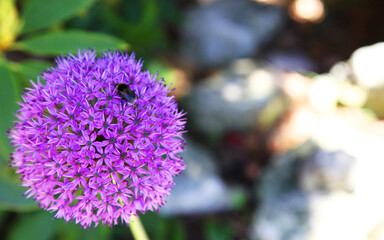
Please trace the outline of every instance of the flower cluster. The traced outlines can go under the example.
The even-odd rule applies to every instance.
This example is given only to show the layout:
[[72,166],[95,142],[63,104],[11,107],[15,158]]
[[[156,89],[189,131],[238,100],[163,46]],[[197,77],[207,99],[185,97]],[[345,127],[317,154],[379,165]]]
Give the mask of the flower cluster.
[[[99,56],[93,50],[79,51],[77,56],[72,55],[57,59],[57,67],[52,68],[42,74],[36,83],[24,93],[20,108],[16,114],[18,120],[9,135],[15,150],[12,155],[11,166],[18,167],[16,171],[21,177],[22,185],[29,189],[24,193],[38,202],[40,207],[56,213],[55,217],[69,221],[74,220],[85,228],[89,228],[93,222],[96,227],[100,221],[104,224],[113,225],[118,224],[119,219],[128,224],[132,215],[136,215],[138,211],[143,212],[156,210],[164,204],[166,198],[174,184],[173,177],[186,167],[178,153],[183,151],[184,143],[182,136],[185,124],[184,113],[178,109],[173,96],[168,96],[169,89],[162,80],[158,80],[147,71],[142,71],[142,61],[135,61],[135,56],[119,52],[106,52]],[[118,93],[116,87],[120,83],[126,84],[138,98],[134,103],[126,102]],[[45,84],[41,84],[41,79],[46,80]]]

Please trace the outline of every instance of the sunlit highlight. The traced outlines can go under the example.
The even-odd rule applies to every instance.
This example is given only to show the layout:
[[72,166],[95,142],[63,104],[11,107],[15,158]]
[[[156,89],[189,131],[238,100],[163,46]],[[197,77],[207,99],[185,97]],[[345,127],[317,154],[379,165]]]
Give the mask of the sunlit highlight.
[[299,22],[319,22],[323,19],[325,14],[324,10],[324,6],[322,2],[319,0],[295,0],[289,7],[289,13],[291,17],[295,20]]
[[271,95],[271,94],[274,90],[274,84],[273,77],[270,73],[265,70],[256,70],[251,73],[247,79],[247,86],[246,91],[248,95],[251,99],[261,99],[266,98],[266,97]]
[[284,89],[286,94],[291,98],[295,100],[302,100],[308,97],[308,90],[310,86],[311,82],[309,78],[306,77],[296,73],[289,73],[284,76],[284,80],[283,89]]
[[227,84],[222,90],[222,95],[225,100],[229,102],[235,102],[240,100],[243,92],[241,88],[238,84],[230,83],[232,84]]

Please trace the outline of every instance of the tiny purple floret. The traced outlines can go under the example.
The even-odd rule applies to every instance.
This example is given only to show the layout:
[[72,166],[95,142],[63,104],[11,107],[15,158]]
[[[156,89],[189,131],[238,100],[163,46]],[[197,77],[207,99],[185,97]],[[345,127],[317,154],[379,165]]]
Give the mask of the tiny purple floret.
[[[105,52],[99,56],[91,49],[57,59],[57,65],[42,74],[23,95],[20,109],[15,113],[18,119],[9,135],[15,150],[12,155],[11,166],[17,168],[16,173],[20,174],[22,185],[28,188],[25,194],[28,198],[33,196],[34,200],[38,202],[40,207],[56,213],[55,217],[78,223],[85,228],[89,228],[93,222],[95,227],[100,223],[111,226],[118,224],[119,220],[128,224],[132,215],[137,215],[138,211],[143,212],[157,210],[165,203],[165,199],[174,184],[173,178],[186,168],[179,154],[185,149],[183,136],[185,123],[184,112],[178,110],[174,97],[169,95],[170,89],[165,84],[147,71],[142,71],[142,61],[136,61],[134,55],[120,52]],[[125,83],[137,96],[136,102],[131,104],[121,99],[116,90],[118,83]],[[41,84],[41,79],[45,80],[45,84]]]

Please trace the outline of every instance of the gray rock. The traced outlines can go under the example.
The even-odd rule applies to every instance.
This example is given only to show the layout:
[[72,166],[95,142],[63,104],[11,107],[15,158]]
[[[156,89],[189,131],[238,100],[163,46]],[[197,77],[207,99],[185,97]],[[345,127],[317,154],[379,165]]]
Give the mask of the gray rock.
[[282,24],[283,20],[283,12],[280,8],[273,6],[260,4],[254,1],[242,0],[223,0],[199,6],[189,11],[182,29],[182,36],[181,50],[183,55],[195,65],[199,67],[209,67],[224,64],[237,58],[248,57],[258,51],[261,45],[271,39]]
[[356,166],[356,159],[352,156],[343,151],[329,151],[319,150],[302,162],[300,172],[300,188],[306,191],[317,191],[321,190],[328,191],[335,191],[337,190],[349,192],[354,192],[354,182],[355,178],[354,174]]
[[269,62],[275,66],[285,70],[288,71],[311,72],[315,72],[317,67],[313,60],[312,60],[303,52],[299,50],[292,50],[288,51],[276,51],[269,54],[268,54],[267,58]]
[[246,59],[241,59],[233,62],[231,66],[202,81],[193,88],[190,93],[184,100],[186,111],[190,113],[190,121],[193,128],[200,132],[220,136],[226,131],[230,130],[247,131],[255,126],[260,113],[269,103],[275,101],[277,106],[273,109],[283,109],[286,102],[285,97],[279,89],[277,84],[280,72],[273,68],[259,66],[253,61]]
[[250,238],[260,240],[278,240],[282,239],[287,240],[297,240],[306,239],[305,237],[308,233],[309,222],[308,222],[310,210],[309,208],[308,197],[299,187],[297,172],[304,156],[313,151],[314,147],[312,143],[307,143],[295,151],[284,154],[285,155],[275,156],[270,165],[264,172],[257,186],[257,196],[260,202],[258,210],[255,213],[253,222],[250,229]]
[[187,140],[186,148],[182,155],[187,166],[186,170],[179,176],[175,180],[176,184],[167,200],[167,204],[161,208],[160,213],[166,215],[194,214],[209,213],[225,210],[228,210],[231,206],[231,192],[220,177],[218,176],[213,155],[206,149],[196,144],[191,140]]
[[301,192],[294,191],[289,193],[284,194],[279,198],[274,199],[273,201],[263,202],[262,206],[260,206],[260,210],[254,220],[250,235],[251,239],[266,240],[305,240],[308,234],[309,222],[308,223],[309,215],[309,211],[307,196]]

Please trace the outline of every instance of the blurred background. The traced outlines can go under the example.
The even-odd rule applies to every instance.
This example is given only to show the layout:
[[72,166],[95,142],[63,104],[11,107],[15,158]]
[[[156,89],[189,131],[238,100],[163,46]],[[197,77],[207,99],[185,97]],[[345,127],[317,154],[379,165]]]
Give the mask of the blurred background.
[[156,72],[175,88],[173,92],[182,109],[188,112],[188,132],[185,136],[187,144],[183,156],[188,167],[177,179],[167,205],[158,212],[140,216],[151,239],[192,240],[248,239],[261,240],[379,240],[384,238],[384,99],[384,32],[381,25],[384,21],[384,1],[378,0],[116,0],[0,0],[0,239],[10,240],[29,239],[43,240],[58,239],[133,239],[127,226],[99,227],[87,231],[72,223],[67,224],[62,220],[51,220],[54,215],[37,208],[36,203],[21,196],[25,190],[18,185],[18,177],[8,165],[10,149],[6,135],[7,129],[12,126],[13,114],[24,88],[30,86],[29,79],[36,82],[36,76],[54,64],[54,58],[80,48],[117,49],[132,51],[145,62],[144,68]]

